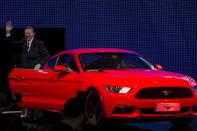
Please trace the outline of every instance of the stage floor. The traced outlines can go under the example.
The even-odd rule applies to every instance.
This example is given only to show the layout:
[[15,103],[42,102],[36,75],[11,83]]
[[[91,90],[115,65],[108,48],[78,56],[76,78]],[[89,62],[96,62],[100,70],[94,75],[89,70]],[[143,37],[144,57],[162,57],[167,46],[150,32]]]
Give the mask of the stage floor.
[[[110,131],[114,130],[119,131],[160,131],[197,131],[197,118],[196,118],[188,125],[178,125],[174,126],[174,125],[167,121],[163,122],[142,122],[144,123],[136,122],[132,122],[126,123],[122,125],[120,124],[121,125],[115,124],[117,125],[111,124],[99,130],[101,131],[106,130]],[[50,131],[58,124],[57,120],[56,122],[52,120],[47,119],[39,121],[34,121],[20,120],[18,116],[16,115],[2,115],[0,119],[0,131],[17,131],[15,130],[22,131]]]

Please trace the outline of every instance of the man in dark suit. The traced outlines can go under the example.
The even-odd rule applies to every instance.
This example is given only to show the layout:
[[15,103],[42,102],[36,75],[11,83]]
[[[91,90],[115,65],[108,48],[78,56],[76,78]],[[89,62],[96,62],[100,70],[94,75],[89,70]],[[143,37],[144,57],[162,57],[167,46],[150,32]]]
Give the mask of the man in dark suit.
[[21,68],[34,69],[39,69],[43,67],[43,66],[47,61],[47,60],[50,56],[50,55],[43,42],[44,41],[39,40],[34,38],[35,33],[33,27],[29,26],[24,30],[25,37],[21,42],[22,45],[20,46],[22,47],[21,60],[20,66]]

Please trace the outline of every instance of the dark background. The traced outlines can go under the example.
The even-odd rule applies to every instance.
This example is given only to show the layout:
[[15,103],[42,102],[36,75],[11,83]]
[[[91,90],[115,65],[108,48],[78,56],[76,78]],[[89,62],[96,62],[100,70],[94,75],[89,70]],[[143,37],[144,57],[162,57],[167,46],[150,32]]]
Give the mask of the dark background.
[[[114,47],[133,50],[139,53],[153,63],[157,63],[162,64],[165,70],[181,73],[192,76],[197,80],[197,58],[196,53],[197,49],[196,45],[197,39],[197,0],[47,0],[43,1],[39,0],[0,0],[0,27],[3,28],[7,20],[12,20],[16,28],[25,28],[28,24],[36,28],[63,28],[65,31],[64,38],[65,40],[63,49],[85,48],[94,47]],[[58,33],[49,36],[46,32],[38,35],[44,35],[45,38],[58,37]],[[60,43],[58,39],[51,45],[49,50],[55,49],[58,44]]]
[[[49,51],[51,55],[55,55],[55,54],[65,50],[65,29],[63,28],[37,28],[33,30],[35,31],[35,37],[38,39],[42,40],[45,44],[46,47]],[[21,44],[20,43],[20,42],[24,37],[24,29],[22,28],[14,28],[12,31],[12,37],[15,43]],[[5,34],[5,29],[1,28],[0,29],[0,34],[6,35]]]

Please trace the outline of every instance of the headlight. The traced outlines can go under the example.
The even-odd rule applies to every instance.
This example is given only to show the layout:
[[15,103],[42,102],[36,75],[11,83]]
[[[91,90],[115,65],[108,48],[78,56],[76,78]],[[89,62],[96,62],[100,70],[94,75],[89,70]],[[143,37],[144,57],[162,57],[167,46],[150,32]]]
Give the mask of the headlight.
[[105,87],[107,91],[114,93],[119,93],[124,94],[128,93],[131,89],[130,87],[118,86],[105,85],[104,87]]
[[193,90],[193,91],[197,93],[197,86],[192,86]]

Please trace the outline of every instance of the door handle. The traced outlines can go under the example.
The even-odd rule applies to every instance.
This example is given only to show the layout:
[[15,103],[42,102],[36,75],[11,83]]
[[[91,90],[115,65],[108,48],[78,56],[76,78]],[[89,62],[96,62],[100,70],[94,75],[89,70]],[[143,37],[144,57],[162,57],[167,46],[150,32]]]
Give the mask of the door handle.
[[12,77],[13,79],[18,81],[23,80],[24,80],[24,77],[22,76],[16,76]]

